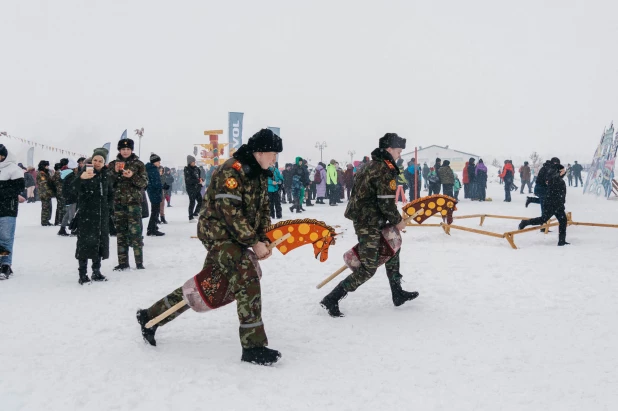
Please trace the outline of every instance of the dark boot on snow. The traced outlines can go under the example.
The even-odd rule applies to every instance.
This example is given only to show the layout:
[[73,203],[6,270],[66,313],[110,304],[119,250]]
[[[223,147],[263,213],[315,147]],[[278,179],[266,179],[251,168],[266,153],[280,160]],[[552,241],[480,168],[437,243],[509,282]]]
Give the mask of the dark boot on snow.
[[139,309],[136,314],[137,320],[140,325],[143,338],[146,342],[153,346],[156,346],[155,333],[158,326],[157,324],[151,328],[146,328],[146,325],[150,319],[147,310],[143,310]]
[[144,270],[145,268],[143,264],[144,263],[137,263],[136,266],[137,269],[140,270]]
[[257,347],[255,348],[243,349],[241,361],[246,362],[252,363],[252,364],[269,366],[277,362],[281,358],[281,354],[279,351],[267,348],[268,347]]
[[91,278],[92,281],[107,281],[107,278],[101,274],[100,270],[94,270],[92,275]]
[[409,292],[402,289],[401,282],[401,275],[389,279],[389,283],[391,288],[392,294],[392,299],[395,306],[400,306],[406,302],[414,299],[419,296],[419,292]]
[[65,227],[61,227],[61,228],[57,234],[57,235],[62,236],[69,236],[69,233],[67,232]]
[[161,223],[164,224],[168,224],[168,222],[166,220],[165,216],[161,216]]
[[524,229],[529,225],[528,220],[521,220],[521,221],[518,227],[519,230],[523,230]]
[[328,295],[324,297],[320,304],[323,308],[327,310],[328,314],[332,317],[342,317],[345,315],[340,312],[339,305],[338,305],[340,300],[347,296],[347,292],[344,288],[342,283],[339,283]]
[[120,271],[129,270],[130,268],[129,264],[124,263],[122,264],[117,265],[119,266],[114,267],[113,271]]

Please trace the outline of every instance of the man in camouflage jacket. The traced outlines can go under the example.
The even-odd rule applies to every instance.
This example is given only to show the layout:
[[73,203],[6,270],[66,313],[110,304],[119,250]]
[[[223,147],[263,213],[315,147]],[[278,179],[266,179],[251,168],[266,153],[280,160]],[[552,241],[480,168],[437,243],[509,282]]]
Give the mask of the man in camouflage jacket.
[[56,193],[56,208],[55,221],[54,225],[61,225],[65,212],[65,207],[66,203],[63,192],[63,182],[61,178],[61,172],[67,169],[68,159],[64,158],[60,160],[58,169],[52,178],[55,187]]
[[[405,148],[406,140],[393,133],[388,133],[379,140],[379,147],[372,152],[372,158],[355,177],[354,185],[348,205],[344,216],[353,221],[355,230],[359,241],[358,248],[358,255],[361,266],[340,283],[320,302],[332,317],[339,317],[343,316],[339,309],[338,302],[350,292],[354,291],[373,276],[379,266],[381,231],[388,224],[395,225],[398,230],[404,229],[406,224],[396,206],[395,197],[397,186],[396,179],[400,172],[395,162],[400,157],[401,151]],[[394,304],[398,306],[417,297],[419,293],[403,291],[401,287],[401,281],[399,251],[385,264]]]
[[[143,262],[142,210],[142,192],[148,184],[145,166],[133,152],[134,144],[133,139],[123,139],[118,142],[119,153],[116,159],[108,165],[110,180],[114,190],[114,220],[117,232],[117,249],[119,265],[114,268],[115,271],[121,271],[130,268],[128,252],[129,247],[133,248],[136,265],[137,269],[144,269]],[[121,163],[125,163],[122,170]]]
[[50,221],[52,213],[52,204],[51,200],[55,195],[55,191],[52,179],[49,173],[49,161],[41,160],[38,165],[37,177],[36,179],[40,198],[42,206],[41,215],[41,226],[52,226]]
[[[242,361],[265,365],[269,365],[277,361],[281,355],[278,351],[267,348],[268,343],[261,314],[260,268],[253,254],[262,261],[272,255],[267,246],[269,242],[266,232],[271,223],[267,191],[268,179],[273,174],[267,169],[275,164],[276,154],[282,151],[282,140],[270,130],[264,129],[250,138],[247,144],[241,146],[237,152],[214,172],[199,218],[198,235],[208,252],[203,268],[213,271],[212,279],[221,276],[227,279],[237,302],[237,312],[240,324],[239,331],[241,345],[243,349]],[[143,327],[148,321],[164,312],[172,306],[182,301],[182,289],[178,288],[148,309],[138,311],[138,320],[142,326],[142,333],[147,342],[156,346],[154,338],[155,327],[148,329]],[[157,325],[164,325],[185,311],[188,307],[184,307]]]

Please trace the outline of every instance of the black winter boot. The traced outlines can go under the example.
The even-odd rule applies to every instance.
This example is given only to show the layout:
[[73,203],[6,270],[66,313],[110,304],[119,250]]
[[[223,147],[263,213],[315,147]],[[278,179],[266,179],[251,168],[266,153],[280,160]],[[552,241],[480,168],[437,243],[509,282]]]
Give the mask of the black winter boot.
[[137,269],[140,270],[144,270],[145,268],[143,264],[144,263],[137,263],[136,266]]
[[157,324],[151,328],[146,328],[146,324],[150,321],[150,317],[148,315],[148,311],[141,309],[137,311],[136,316],[137,320],[140,325],[143,338],[146,342],[153,346],[156,346],[155,333],[158,326]]
[[242,354],[241,361],[246,362],[252,363],[252,364],[269,366],[277,362],[282,356],[280,352],[276,350],[270,349],[266,347],[258,347],[254,348],[248,348],[250,349],[243,348]]
[[107,281],[107,278],[101,274],[100,270],[96,269],[94,270],[93,271],[93,275],[92,273],[91,280],[94,281]]
[[389,278],[389,282],[391,289],[393,302],[395,306],[399,306],[418,297],[420,293],[416,292],[409,292],[402,289],[401,282],[401,276],[396,276],[392,278]]
[[114,268],[113,271],[122,271],[130,269],[130,268],[129,264],[120,264]]
[[168,222],[166,220],[165,216],[161,216],[160,219],[161,217],[161,223],[164,224],[168,224]]
[[328,295],[324,297],[320,304],[323,308],[327,310],[328,314],[332,317],[342,317],[345,315],[339,311],[339,301],[347,296],[347,292],[344,288],[342,283],[339,283]]
[[82,285],[86,283],[88,283],[91,281],[88,277],[86,273],[79,272],[79,278],[78,282],[81,286]]
[[69,232],[68,234],[65,227],[61,227],[61,228],[57,234],[57,235],[62,236],[69,236]]
[[519,230],[523,230],[525,228],[529,225],[528,220],[521,220],[521,221],[518,227]]

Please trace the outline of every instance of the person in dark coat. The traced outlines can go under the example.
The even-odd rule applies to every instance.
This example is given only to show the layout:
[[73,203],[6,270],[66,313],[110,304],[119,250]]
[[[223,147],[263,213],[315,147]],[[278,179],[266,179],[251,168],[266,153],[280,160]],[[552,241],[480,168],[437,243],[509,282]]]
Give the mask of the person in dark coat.
[[147,236],[162,236],[165,234],[159,231],[157,223],[159,220],[161,205],[163,195],[160,171],[159,170],[161,159],[159,156],[153,153],[150,157],[150,162],[145,165],[146,170],[148,177],[147,193],[151,204],[151,210],[149,223],[147,229]]
[[468,166],[467,170],[468,176],[468,185],[469,183],[468,194],[469,198],[473,201],[478,200],[478,197],[476,183],[476,162],[475,158],[470,158],[468,162]]
[[422,178],[424,182],[425,188],[425,190],[428,190],[429,186],[428,188],[429,181],[428,183],[428,177],[430,173],[430,169],[426,162],[423,164],[422,171]]
[[544,203],[541,217],[527,220],[522,220],[519,225],[519,229],[521,230],[528,226],[542,225],[549,221],[552,216],[556,217],[559,223],[559,239],[558,246],[569,245],[566,241],[567,217],[565,212],[566,192],[566,185],[563,178],[566,173],[566,169],[559,163],[554,163],[549,168],[546,175],[547,187],[547,194]]
[[63,219],[61,223],[61,227],[58,233],[59,236],[70,236],[66,229],[70,224],[74,217],[77,210],[77,206],[78,194],[75,188],[75,183],[77,176],[79,166],[77,162],[71,159],[68,163],[66,170],[61,171],[62,189],[65,202],[65,211]]
[[582,174],[583,168],[579,163],[578,165],[578,161],[574,161],[574,165],[572,167],[572,174],[574,178],[575,186],[576,187],[578,187],[578,181],[583,187],[583,182],[581,172]]
[[474,179],[476,188],[476,193],[478,200],[482,202],[486,200],[486,196],[487,180],[488,179],[487,172],[488,171],[482,159],[480,159],[478,164],[476,168]]
[[80,171],[74,184],[78,197],[78,236],[75,256],[79,263],[79,284],[91,282],[87,275],[87,268],[88,260],[92,260],[92,281],[107,281],[100,271],[101,261],[109,258],[109,211],[113,202],[114,194],[110,187],[110,182],[108,170],[105,166],[108,150],[104,148],[96,148],[92,158],[92,166],[87,165],[84,169]]
[[543,211],[544,203],[547,193],[547,173],[552,167],[552,163],[560,164],[560,160],[554,157],[552,160],[547,160],[544,164],[539,171],[534,189],[534,194],[538,197],[528,197],[525,204],[526,208],[527,206],[532,203],[540,204],[542,213]]
[[454,197],[454,192],[455,176],[453,171],[450,167],[450,160],[445,160],[442,166],[439,168],[438,173],[439,178],[442,185],[442,193],[447,196]]
[[283,170],[282,174],[284,181],[283,185],[285,193],[285,201],[282,200],[281,204],[291,203],[293,202],[292,195],[293,172],[292,170],[293,166],[291,163],[287,163],[284,170]]
[[193,222],[197,221],[193,218],[199,216],[199,212],[201,208],[202,204],[201,188],[203,183],[199,169],[196,165],[196,161],[195,157],[189,155],[187,158],[187,165],[184,169],[185,187],[190,200],[189,207],[189,221]]
[[171,204],[171,197],[173,189],[175,183],[175,179],[172,173],[170,168],[166,167],[165,170],[165,184],[163,188],[164,189],[165,199],[167,202],[167,207],[172,207]]

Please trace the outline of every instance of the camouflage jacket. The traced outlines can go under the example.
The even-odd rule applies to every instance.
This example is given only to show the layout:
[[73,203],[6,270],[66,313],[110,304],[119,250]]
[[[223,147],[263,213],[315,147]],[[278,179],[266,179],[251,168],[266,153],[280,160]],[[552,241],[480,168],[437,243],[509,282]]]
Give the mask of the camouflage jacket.
[[38,171],[37,176],[37,182],[39,193],[39,197],[43,200],[49,200],[55,196],[55,188],[52,177],[50,177],[49,173],[45,171]]
[[[112,186],[114,190],[114,204],[121,205],[142,205],[142,190],[146,188],[148,184],[148,180],[144,163],[142,163],[134,153],[125,160],[119,153],[117,158],[108,165],[109,172],[109,176],[112,182]],[[121,161],[125,163],[125,170],[131,170],[134,175],[130,178],[123,177],[122,172],[116,173],[115,166],[117,161]]]
[[390,154],[383,149],[377,149],[372,152],[372,161],[368,162],[355,176],[353,190],[344,216],[353,221],[355,225],[370,227],[376,226],[382,228],[387,222],[398,224],[402,219],[395,202],[395,195],[397,187],[396,179],[399,174],[399,170]]
[[267,191],[269,170],[262,170],[256,160],[251,156],[238,160],[234,158],[229,159],[214,172],[209,187],[204,198],[204,204],[200,213],[198,229],[198,237],[207,247],[215,241],[233,241],[245,247],[253,246],[259,241],[269,241],[265,231],[271,224]]
[[55,187],[56,195],[57,199],[63,198],[63,186],[61,176],[61,171],[59,170],[55,172],[55,173],[51,178]]

